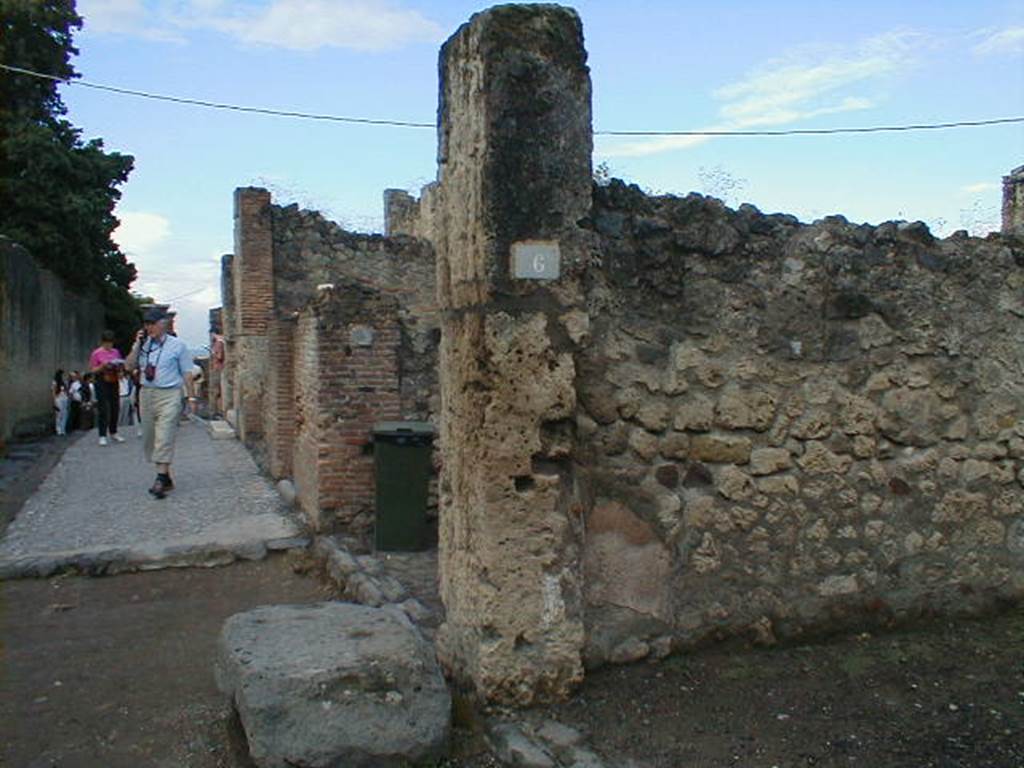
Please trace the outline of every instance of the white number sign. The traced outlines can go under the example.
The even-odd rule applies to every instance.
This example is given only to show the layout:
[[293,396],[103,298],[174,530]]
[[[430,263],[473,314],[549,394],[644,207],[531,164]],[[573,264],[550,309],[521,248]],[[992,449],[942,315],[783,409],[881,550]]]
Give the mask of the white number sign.
[[512,262],[512,276],[517,279],[548,280],[557,280],[560,275],[560,254],[558,242],[552,241],[521,241],[513,244],[511,248]]

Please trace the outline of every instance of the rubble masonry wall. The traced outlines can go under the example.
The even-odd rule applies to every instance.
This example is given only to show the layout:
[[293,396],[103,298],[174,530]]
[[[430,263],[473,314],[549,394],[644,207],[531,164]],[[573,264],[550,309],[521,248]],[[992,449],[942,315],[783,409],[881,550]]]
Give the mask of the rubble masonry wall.
[[749,205],[736,212],[700,195],[653,198],[617,182],[596,190],[589,224],[600,237],[601,268],[587,274],[590,342],[577,358],[577,462],[588,493],[584,560],[588,661],[630,660],[718,636],[745,633],[761,640],[934,613],[968,613],[1024,596],[1024,256],[1002,237],[934,239],[923,224],[852,225],[836,215],[807,226],[788,216],[765,216]]

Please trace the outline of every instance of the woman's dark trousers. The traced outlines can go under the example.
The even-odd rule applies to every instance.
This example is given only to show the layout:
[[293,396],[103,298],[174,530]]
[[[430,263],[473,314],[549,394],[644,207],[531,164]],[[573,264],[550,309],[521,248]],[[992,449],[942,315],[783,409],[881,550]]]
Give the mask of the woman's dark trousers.
[[119,415],[119,387],[116,382],[112,383],[104,381],[96,382],[98,414],[98,428],[100,437],[105,437],[108,432],[112,435],[116,434]]

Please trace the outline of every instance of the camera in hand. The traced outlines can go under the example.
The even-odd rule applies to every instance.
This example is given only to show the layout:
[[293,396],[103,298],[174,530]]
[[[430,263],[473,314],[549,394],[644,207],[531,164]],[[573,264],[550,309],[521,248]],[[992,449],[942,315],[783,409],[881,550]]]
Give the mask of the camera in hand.
[[156,373],[155,365],[151,364],[147,364],[144,369],[144,376],[147,381],[153,381],[155,377],[155,371]]

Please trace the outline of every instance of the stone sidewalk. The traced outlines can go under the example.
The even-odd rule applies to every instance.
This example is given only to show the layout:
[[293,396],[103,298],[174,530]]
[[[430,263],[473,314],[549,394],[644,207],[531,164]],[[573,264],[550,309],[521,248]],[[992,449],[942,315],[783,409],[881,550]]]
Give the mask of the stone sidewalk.
[[9,526],[0,544],[0,578],[46,576],[66,568],[92,574],[195,565],[222,565],[237,559],[259,559],[269,550],[307,545],[299,526],[241,444],[232,440],[213,440],[199,423],[190,422],[181,424],[173,467],[176,489],[163,500],[154,499],[147,491],[155,476],[154,467],[143,460],[141,440],[129,431],[125,443],[99,447],[94,432],[78,437]]

